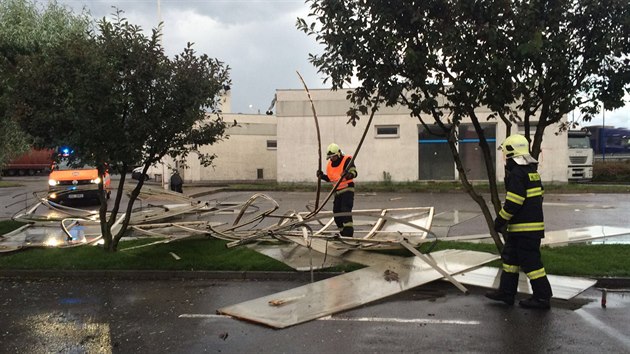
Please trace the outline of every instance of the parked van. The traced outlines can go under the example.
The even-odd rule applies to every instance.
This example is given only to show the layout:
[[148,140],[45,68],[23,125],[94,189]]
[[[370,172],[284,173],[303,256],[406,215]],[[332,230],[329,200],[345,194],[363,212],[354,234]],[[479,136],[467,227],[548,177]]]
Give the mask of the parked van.
[[[98,185],[100,181],[97,168],[89,165],[80,165],[76,161],[71,165],[67,158],[63,158],[57,163],[53,163],[49,177],[49,186],[48,199],[57,202],[64,200],[77,200],[98,199]],[[107,198],[109,199],[111,191],[110,190],[111,179],[107,170],[104,175],[103,186]]]

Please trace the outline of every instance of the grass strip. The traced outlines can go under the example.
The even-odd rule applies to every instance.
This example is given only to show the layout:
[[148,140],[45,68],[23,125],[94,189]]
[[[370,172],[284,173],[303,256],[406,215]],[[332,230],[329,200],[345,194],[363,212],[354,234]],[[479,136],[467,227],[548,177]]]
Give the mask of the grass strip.
[[[357,193],[381,192],[430,193],[464,193],[464,189],[459,182],[433,182],[412,181],[408,182],[362,182],[357,185]],[[545,183],[544,186],[547,193],[630,193],[630,184],[620,184],[612,185],[585,183]],[[261,182],[259,183],[246,183],[230,184],[222,186],[223,191],[258,191],[311,192],[316,190],[316,183],[291,183]],[[475,183],[475,190],[479,193],[488,193],[490,189],[487,183]],[[499,192],[504,193],[503,184],[499,183]],[[325,187],[323,191],[328,191]]]
[[[35,248],[13,253],[0,254],[0,269],[41,270],[157,270],[254,271],[291,271],[292,269],[283,263],[258,253],[246,247],[226,248],[226,241],[209,238],[196,238],[138,248],[131,250],[108,253],[98,246],[87,246],[63,249],[47,248]],[[576,244],[567,246],[551,248],[542,247],[542,256],[548,274],[573,276],[608,277],[630,277],[630,245],[598,245]],[[439,241],[431,251],[446,249],[462,249],[498,253],[493,244]],[[121,249],[132,247],[156,241],[156,239],[121,241]],[[361,265],[347,264],[325,270],[345,272],[360,269]],[[404,256],[412,256],[405,250],[395,250],[386,253]],[[489,266],[500,267],[501,261],[490,262]],[[0,229],[9,227],[5,221],[0,223]],[[176,254],[180,259],[175,259],[171,253]]]

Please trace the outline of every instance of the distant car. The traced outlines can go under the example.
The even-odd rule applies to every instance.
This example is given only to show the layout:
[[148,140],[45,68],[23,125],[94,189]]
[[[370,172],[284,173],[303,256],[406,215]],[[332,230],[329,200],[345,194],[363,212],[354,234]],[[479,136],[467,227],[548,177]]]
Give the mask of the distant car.
[[140,180],[142,177],[144,181],[151,179],[149,175],[147,174],[142,174],[143,169],[142,165],[141,167],[138,167],[132,170],[132,174],[131,175],[132,179],[139,180]]

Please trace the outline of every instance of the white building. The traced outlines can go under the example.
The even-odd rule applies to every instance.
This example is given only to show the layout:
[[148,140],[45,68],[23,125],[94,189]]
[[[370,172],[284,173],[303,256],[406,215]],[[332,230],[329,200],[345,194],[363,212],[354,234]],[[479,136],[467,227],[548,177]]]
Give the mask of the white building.
[[[314,182],[318,163],[318,147],[317,132],[311,104],[305,90],[276,90],[276,116],[226,113],[222,114],[226,122],[238,121],[238,125],[228,130],[229,138],[205,149],[218,155],[214,167],[201,168],[193,155],[187,165],[191,167],[183,172],[185,181],[223,181],[276,180],[280,182]],[[410,117],[408,109],[400,107],[380,107],[372,122],[355,162],[361,181],[377,181],[390,180],[396,182],[426,180],[459,180],[458,174],[445,139],[428,134],[418,119]],[[346,90],[334,91],[323,89],[310,91],[317,115],[321,137],[321,152],[324,159],[328,144],[335,141],[345,154],[354,154],[368,123],[369,115],[362,116],[355,127],[348,123],[347,112],[351,105],[346,99]],[[567,182],[567,134],[555,135],[558,127],[550,126],[545,131],[540,159],[539,170],[544,181]],[[486,181],[484,166],[475,131],[470,121],[463,121],[460,125],[460,153],[470,180]],[[505,126],[495,120],[486,120],[491,111],[480,109],[477,113],[484,128],[496,164],[497,180],[502,181],[504,172],[502,155],[495,149],[505,136]],[[424,121],[431,126],[433,119],[428,115]]]

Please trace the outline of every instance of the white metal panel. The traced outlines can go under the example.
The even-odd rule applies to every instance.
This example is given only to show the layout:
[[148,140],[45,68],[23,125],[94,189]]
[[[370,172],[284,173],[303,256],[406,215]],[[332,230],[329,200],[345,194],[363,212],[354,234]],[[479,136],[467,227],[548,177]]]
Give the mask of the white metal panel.
[[[577,277],[557,276],[548,274],[547,276],[551,285],[553,293],[553,298],[565,300],[568,300],[578,295],[589,288],[595,285],[596,281],[592,279]],[[477,269],[453,276],[456,280],[464,284],[489,288],[498,288],[500,279],[500,269],[491,267],[482,267]],[[518,293],[533,294],[526,274],[521,273],[519,278]]]
[[[418,257],[409,257],[390,262],[383,263],[285,291],[219,309],[217,313],[224,314],[277,328],[284,328],[365,304],[441,278],[441,274]],[[452,274],[476,267],[496,259],[496,255],[476,251],[446,250],[433,253],[432,255],[438,265]]]
[[300,245],[293,244],[269,245],[252,244],[247,246],[260,253],[284,263],[298,271],[308,271],[312,269],[323,269],[338,265],[345,263],[338,258],[330,255],[325,255],[319,252],[312,250],[310,250]]
[[[615,227],[600,225],[592,225],[592,226],[570,229],[551,231],[545,231],[545,237],[541,241],[541,245],[550,246],[561,246],[573,243],[586,242],[609,237],[614,237],[630,235],[630,228]],[[474,235],[453,236],[442,238],[443,240],[462,241],[469,240],[471,241],[480,240],[484,242],[490,239],[490,234],[476,234]]]
[[612,237],[630,234],[630,228],[615,227],[599,225],[592,225],[594,226],[554,231],[545,231],[545,238],[541,240],[543,245],[564,245],[568,243],[583,242],[608,237]]

